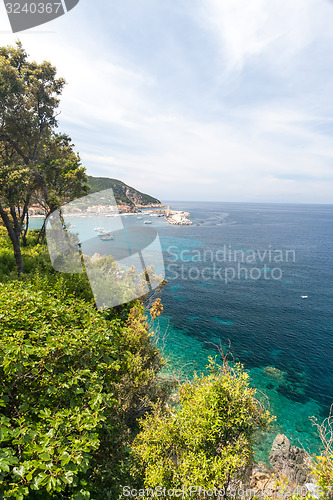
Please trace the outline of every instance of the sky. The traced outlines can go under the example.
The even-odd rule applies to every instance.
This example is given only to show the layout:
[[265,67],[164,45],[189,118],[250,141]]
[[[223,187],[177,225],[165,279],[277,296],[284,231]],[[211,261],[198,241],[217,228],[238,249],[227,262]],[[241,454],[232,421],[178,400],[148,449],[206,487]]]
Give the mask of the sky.
[[33,61],[50,60],[67,83],[60,105],[59,130],[70,135],[89,175],[117,178],[142,191],[163,200],[305,203],[333,203],[333,0],[172,0],[80,0],[79,4],[65,15],[47,24],[13,35],[11,31],[4,4],[0,4],[0,45],[12,44],[19,38]]

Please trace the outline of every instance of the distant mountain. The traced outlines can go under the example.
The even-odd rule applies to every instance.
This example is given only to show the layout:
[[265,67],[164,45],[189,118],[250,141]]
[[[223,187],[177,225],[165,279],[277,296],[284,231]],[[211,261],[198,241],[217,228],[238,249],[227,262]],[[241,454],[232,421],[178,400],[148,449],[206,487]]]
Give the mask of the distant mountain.
[[89,194],[92,194],[99,191],[112,188],[118,205],[128,205],[132,207],[163,206],[163,204],[157,199],[149,195],[142,193],[135,189],[118,180],[110,178],[88,176],[88,183],[90,187]]

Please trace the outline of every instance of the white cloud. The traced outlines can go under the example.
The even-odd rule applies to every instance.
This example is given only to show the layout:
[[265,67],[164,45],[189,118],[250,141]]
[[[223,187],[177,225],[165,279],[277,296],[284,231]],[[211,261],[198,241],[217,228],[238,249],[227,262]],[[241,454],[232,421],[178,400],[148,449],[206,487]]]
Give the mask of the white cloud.
[[226,63],[227,70],[241,70],[249,59],[255,62],[260,58],[265,59],[265,64],[275,67],[281,67],[286,64],[300,52],[308,47],[317,37],[327,36],[332,39],[331,20],[333,11],[327,0],[253,0],[249,1],[245,0],[206,0],[202,5],[202,19],[210,29],[213,29]]
[[[286,0],[231,0],[206,0],[197,16],[210,32],[223,58],[218,72],[226,61],[227,71],[236,73],[238,80],[231,104],[226,97],[223,103],[216,87],[223,86],[218,75],[209,82],[204,74],[193,81],[194,98],[191,104],[179,106],[171,99],[174,93],[187,96],[188,88],[175,86],[182,83],[181,78],[168,81],[168,90],[156,74],[156,68],[134,64],[135,54],[128,58],[116,48],[126,44],[126,40],[118,40],[118,45],[109,42],[105,25],[103,34],[85,31],[89,20],[89,10],[82,6],[78,24],[73,27],[69,17],[54,22],[55,33],[19,35],[31,57],[38,60],[47,59],[57,66],[59,74],[68,81],[61,104],[61,129],[71,135],[90,174],[114,177],[162,199],[188,199],[242,201],[330,201],[333,193],[331,136],[319,130],[317,125],[330,117],[326,109],[330,94],[326,93],[329,86],[309,89],[314,96],[315,106],[307,102],[308,95],[302,95],[298,87],[288,89],[288,97],[273,78],[264,82],[275,90],[275,95],[263,98],[258,94],[255,101],[240,94],[248,91],[248,81],[242,77],[242,70],[253,63],[258,80],[267,67],[291,76],[299,74],[293,63],[314,41],[325,39],[332,52],[333,39],[327,14],[333,10],[324,0],[295,0],[291,3]],[[209,98],[211,103],[210,111],[205,112],[199,104]],[[12,43],[16,37],[7,34],[5,43]],[[312,77],[310,64],[303,76]],[[161,60],[165,74],[168,70],[167,61]],[[211,113],[214,106],[223,113]],[[188,58],[188,64],[195,64],[195,59]],[[203,35],[197,25],[197,37]],[[183,53],[178,60],[187,61]],[[142,1],[142,10],[149,4]],[[207,89],[205,94],[203,90],[203,80]]]
[[[308,133],[299,117],[292,120],[288,113],[283,111],[278,115],[271,117],[270,126],[266,116],[261,118],[258,112],[257,121],[252,122],[256,132],[256,138],[249,134],[247,123],[237,118],[238,130],[231,124],[212,123],[204,124],[185,120],[181,117],[173,121],[171,127],[168,121],[156,128],[149,123],[142,123],[141,137],[146,146],[144,155],[133,155],[123,152],[117,157],[106,157],[100,154],[90,158],[98,172],[108,175],[120,176],[124,181],[145,191],[149,190],[160,198],[179,199],[200,199],[253,200],[260,199],[264,201],[286,199],[298,201],[314,199],[313,186],[321,186],[322,192],[315,194],[318,198],[332,191],[332,170],[326,159],[333,160],[330,139],[317,134]],[[296,146],[284,145],[289,141],[295,142]],[[328,183],[319,179],[329,179]],[[297,144],[301,139],[302,147]]]

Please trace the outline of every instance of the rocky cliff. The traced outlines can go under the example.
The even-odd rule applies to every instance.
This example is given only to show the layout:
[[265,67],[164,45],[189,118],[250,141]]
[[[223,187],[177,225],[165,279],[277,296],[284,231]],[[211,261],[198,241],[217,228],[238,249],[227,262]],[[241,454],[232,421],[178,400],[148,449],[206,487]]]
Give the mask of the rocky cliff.
[[[270,468],[261,462],[255,464],[247,469],[245,476],[240,480],[229,485],[228,492],[230,496],[234,496],[243,500],[251,500],[254,496],[257,498],[282,498],[281,495],[288,496],[283,494],[281,487],[282,482],[288,485],[288,492],[298,492],[303,495],[307,492],[311,492],[316,497],[316,482],[311,472],[311,458],[306,451],[296,446],[291,446],[289,439],[284,434],[278,434],[274,441],[269,456]],[[222,500],[223,495],[217,499]]]
[[112,188],[116,201],[118,205],[127,205],[131,207],[162,207],[163,205],[159,200],[147,194],[141,192],[119,180],[110,178],[88,176],[88,183],[90,187],[89,194]]

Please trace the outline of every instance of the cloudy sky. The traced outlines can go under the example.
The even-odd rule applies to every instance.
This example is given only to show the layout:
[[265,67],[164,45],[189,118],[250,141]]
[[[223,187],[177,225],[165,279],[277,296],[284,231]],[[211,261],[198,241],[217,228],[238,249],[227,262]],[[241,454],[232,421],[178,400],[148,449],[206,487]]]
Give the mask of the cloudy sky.
[[333,203],[333,2],[325,0],[80,0],[78,6],[64,16],[42,27],[12,35],[3,2],[0,7],[0,45],[12,43],[19,37],[33,60],[50,60],[67,82],[61,105],[60,129],[71,135],[89,174],[116,178],[164,200],[195,200],[312,203]]

